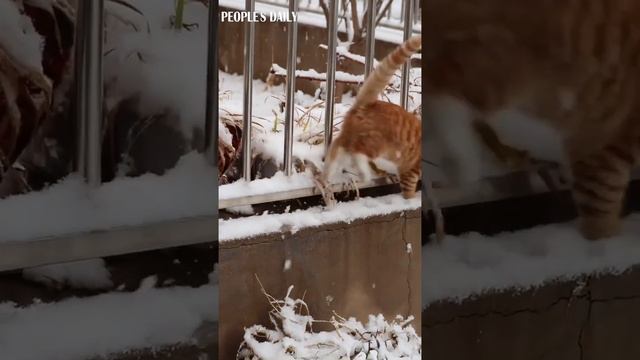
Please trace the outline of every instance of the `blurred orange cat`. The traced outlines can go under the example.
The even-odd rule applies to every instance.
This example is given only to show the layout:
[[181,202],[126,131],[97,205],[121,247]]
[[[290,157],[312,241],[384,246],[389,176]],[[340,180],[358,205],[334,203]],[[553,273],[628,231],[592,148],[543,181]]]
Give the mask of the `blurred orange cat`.
[[448,154],[443,169],[459,180],[474,179],[477,168],[476,152],[468,145],[473,137],[471,122],[480,121],[497,126],[502,121],[510,121],[499,115],[509,111],[525,114],[555,131],[559,136],[573,179],[574,199],[580,215],[580,230],[589,240],[609,237],[619,233],[622,206],[632,167],[636,164],[640,153],[640,71],[640,0],[424,0],[422,4],[427,17],[421,29],[427,46],[423,52],[424,68],[423,86],[426,93],[424,108],[425,118]]

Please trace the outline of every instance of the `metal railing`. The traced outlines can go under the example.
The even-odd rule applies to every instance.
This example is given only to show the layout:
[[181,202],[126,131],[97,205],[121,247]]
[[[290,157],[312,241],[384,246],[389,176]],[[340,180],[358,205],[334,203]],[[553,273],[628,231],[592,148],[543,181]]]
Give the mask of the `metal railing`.
[[[251,181],[251,147],[252,89],[255,37],[253,23],[246,23],[245,28],[244,53],[245,57],[244,73],[243,122],[242,152],[243,166],[242,176],[245,181]],[[329,0],[329,5],[326,87],[326,104],[324,116],[324,136],[325,154],[330,144],[334,126],[336,70],[337,61],[336,52],[338,37],[339,0]],[[297,53],[297,40],[296,27],[295,23],[290,23],[288,29],[287,60],[288,58],[285,100],[286,106],[284,156],[283,171],[288,176],[292,175],[294,113],[295,76]],[[225,197],[223,189],[220,193],[218,209],[244,205],[249,205],[266,202],[288,200],[320,194],[317,188],[311,185],[307,187],[258,195],[246,194],[242,196],[230,197]],[[375,52],[374,48],[375,40],[375,11],[368,11],[366,22],[367,26],[366,37],[365,73],[369,73],[373,67]],[[413,34],[414,12],[417,6],[405,6],[404,13],[405,25],[403,29],[405,40]],[[401,104],[406,108],[408,103],[409,75],[411,64],[406,64],[403,69],[402,82]],[[379,186],[388,184],[387,179],[376,179],[370,182],[357,184],[360,189]],[[298,0],[289,0],[288,5],[288,11],[294,11],[300,8]],[[245,11],[253,11],[257,0],[246,0]],[[334,191],[341,191],[347,188],[342,184],[336,184],[332,186]],[[375,0],[367,0],[369,7],[374,4]],[[420,0],[414,0],[412,4],[418,4]]]
[[[28,241],[10,241],[0,242],[0,271],[4,271],[59,263],[188,245],[212,242],[217,240],[217,222],[215,216],[203,216],[141,225],[36,239]],[[104,0],[78,1],[75,59],[76,115],[78,120],[76,169],[93,189],[101,185],[101,156],[103,117],[102,47],[104,16]],[[218,93],[217,44],[218,4],[213,0],[209,9],[209,29],[207,79],[207,97],[205,130],[211,134],[205,134],[205,151],[212,146],[212,139],[217,139],[217,127],[213,127],[213,119],[216,113]],[[216,187],[212,180],[211,190],[216,192]]]
[[93,188],[101,184],[101,144],[103,121],[103,66],[102,62],[103,46],[104,0],[78,2],[75,59],[76,63],[75,72],[76,117],[78,121],[77,158],[76,169]]

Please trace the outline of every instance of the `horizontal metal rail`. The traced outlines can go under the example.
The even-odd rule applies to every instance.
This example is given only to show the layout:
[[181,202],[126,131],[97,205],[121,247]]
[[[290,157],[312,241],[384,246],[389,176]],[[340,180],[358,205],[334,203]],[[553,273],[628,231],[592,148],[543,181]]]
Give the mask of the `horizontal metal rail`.
[[[463,187],[455,187],[437,188],[433,190],[441,207],[444,208],[497,201],[520,197],[524,197],[552,192],[540,178],[535,178],[530,182],[531,186],[521,186],[523,177],[531,174],[523,172],[514,172],[500,176],[484,179],[474,184]],[[570,184],[563,185],[557,184],[557,191],[567,191],[571,189]],[[631,181],[635,181],[640,180],[640,168],[631,175]],[[508,186],[501,186],[501,184],[508,184]]]
[[[550,192],[545,184],[540,181],[533,181],[531,187],[522,187],[518,186],[508,187],[498,187],[495,182],[495,178],[482,180],[475,184],[464,187],[449,187],[433,189],[441,207],[445,208],[449,207],[501,200],[509,198],[521,197]],[[228,198],[220,198],[219,203],[219,209],[241,206],[267,203],[321,195],[320,191],[314,186],[308,186],[285,191]],[[367,183],[355,183],[360,190],[394,184],[388,178],[379,178]],[[353,189],[352,184],[334,184],[330,187],[333,192],[341,192]],[[506,182],[523,175],[523,173],[513,173],[496,178]]]
[[6,271],[97,258],[190,245],[208,243],[217,241],[218,224],[216,216],[205,216],[143,225],[132,227],[124,227],[113,229],[45,238],[29,241],[0,242],[0,271]]
[[[237,197],[224,198],[220,198],[219,203],[219,209],[224,209],[239,206],[251,205],[282,201],[314,196],[322,195],[316,186],[307,186],[285,191],[281,191]],[[366,183],[358,182],[355,184],[359,190],[393,184],[385,178],[378,178]],[[342,184],[331,184],[330,189],[334,192],[342,192],[352,190],[354,186],[351,184]]]
[[[473,204],[491,202],[513,198],[524,197],[552,192],[543,182],[533,182],[532,187],[522,187],[518,186],[506,188],[500,188],[494,183],[492,183],[492,179],[487,179],[465,187],[455,187],[437,188],[433,190],[437,198],[441,208],[446,208]],[[515,173],[502,177],[502,180],[507,181],[511,177],[519,175]],[[568,187],[559,187],[558,190],[568,190]]]

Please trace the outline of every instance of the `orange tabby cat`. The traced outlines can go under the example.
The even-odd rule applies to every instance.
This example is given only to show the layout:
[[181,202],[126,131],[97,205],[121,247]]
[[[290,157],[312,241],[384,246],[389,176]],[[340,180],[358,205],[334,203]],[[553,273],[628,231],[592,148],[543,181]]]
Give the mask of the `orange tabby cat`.
[[580,216],[580,228],[585,238],[596,239],[613,236],[620,231],[622,204],[632,168],[640,156],[640,0],[423,0],[423,6],[428,16],[422,28],[428,46],[423,55],[425,59],[426,120],[450,153],[448,169],[459,177],[472,177],[466,171],[473,168],[474,160],[465,147],[465,139],[471,138],[468,124],[476,119],[495,125],[497,121],[510,121],[497,115],[508,110],[524,114],[553,129],[562,141],[567,162],[572,172],[574,197]]
[[416,52],[421,48],[421,36],[414,36],[397,48],[383,60],[369,76],[358,93],[355,103],[345,117],[339,136],[333,140],[325,158],[325,165],[321,180],[326,184],[337,171],[341,171],[344,167],[354,165],[362,181],[369,181],[371,177],[369,162],[378,159],[386,160],[397,167],[402,193],[405,198],[414,197],[421,172],[421,122],[416,116],[397,105],[377,100],[380,94],[389,83],[396,71]]

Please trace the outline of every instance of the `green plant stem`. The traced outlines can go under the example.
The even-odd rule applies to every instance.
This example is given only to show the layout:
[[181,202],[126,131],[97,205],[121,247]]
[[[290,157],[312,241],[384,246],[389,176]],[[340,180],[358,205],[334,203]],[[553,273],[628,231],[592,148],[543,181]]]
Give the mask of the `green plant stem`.
[[185,0],[176,0],[175,15],[175,20],[174,25],[176,30],[180,31],[181,30],[183,26],[183,22],[184,10]]

